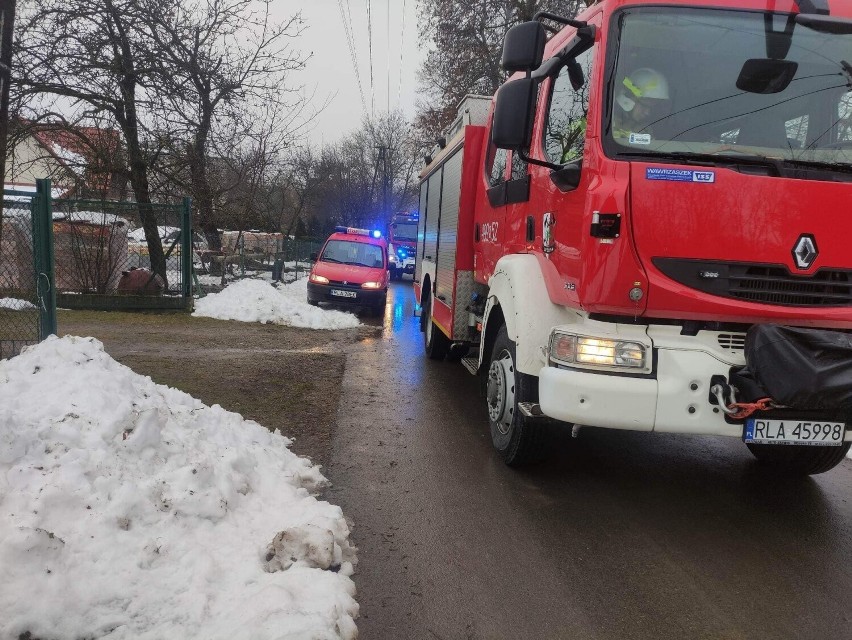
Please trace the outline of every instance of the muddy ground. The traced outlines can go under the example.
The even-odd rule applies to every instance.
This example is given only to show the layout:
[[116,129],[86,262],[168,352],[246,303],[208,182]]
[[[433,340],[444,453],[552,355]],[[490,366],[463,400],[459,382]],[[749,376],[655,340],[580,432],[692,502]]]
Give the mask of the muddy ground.
[[331,432],[335,423],[347,347],[377,335],[380,327],[370,326],[355,329],[330,331],[195,318],[185,313],[148,313],[60,311],[58,315],[59,335],[94,336],[103,342],[109,355],[138,373],[150,376],[155,382],[181,389],[209,405],[218,404],[272,430],[277,429],[294,440],[293,451],[325,466],[330,462]]

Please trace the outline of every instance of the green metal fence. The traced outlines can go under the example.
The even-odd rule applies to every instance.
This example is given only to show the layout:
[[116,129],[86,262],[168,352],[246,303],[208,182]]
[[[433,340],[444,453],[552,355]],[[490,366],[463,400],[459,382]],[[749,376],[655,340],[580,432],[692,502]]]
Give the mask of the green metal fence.
[[285,238],[280,251],[276,253],[273,271],[273,279],[278,280],[297,279],[306,274],[312,266],[311,255],[318,253],[324,243],[324,239],[306,238]]
[[4,207],[0,223],[0,358],[7,358],[17,354],[26,345],[36,343],[48,335],[56,333],[56,305],[52,254],[51,189],[49,180],[38,180],[35,192],[4,190]]

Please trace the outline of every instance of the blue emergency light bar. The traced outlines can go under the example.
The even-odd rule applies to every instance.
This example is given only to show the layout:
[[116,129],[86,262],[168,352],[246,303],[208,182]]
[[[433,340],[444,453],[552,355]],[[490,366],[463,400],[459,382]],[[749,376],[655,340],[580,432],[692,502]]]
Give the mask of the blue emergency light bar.
[[379,230],[375,230],[371,231],[367,229],[362,229],[350,227],[340,226],[336,226],[335,231],[339,233],[344,233],[356,235],[360,235],[371,236],[374,238],[380,238],[382,235]]

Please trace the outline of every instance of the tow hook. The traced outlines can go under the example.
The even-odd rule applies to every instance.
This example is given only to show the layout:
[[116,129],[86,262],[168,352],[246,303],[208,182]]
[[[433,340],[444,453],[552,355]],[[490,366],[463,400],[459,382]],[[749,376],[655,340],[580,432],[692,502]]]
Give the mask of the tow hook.
[[737,402],[736,396],[737,390],[735,386],[725,383],[716,383],[710,387],[710,393],[715,399],[718,406],[726,415],[733,416],[738,414],[738,410],[734,407]]
[[734,420],[743,420],[758,411],[769,411],[775,409],[789,408],[776,402],[772,398],[768,397],[758,399],[752,402],[738,402],[736,395],[739,391],[726,381],[713,384],[710,389],[711,403],[716,404],[728,416]]

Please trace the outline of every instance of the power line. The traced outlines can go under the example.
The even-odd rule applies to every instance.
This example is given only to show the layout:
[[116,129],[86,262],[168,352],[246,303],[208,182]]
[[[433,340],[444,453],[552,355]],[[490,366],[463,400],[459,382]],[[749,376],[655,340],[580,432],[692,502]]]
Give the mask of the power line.
[[366,0],[366,7],[368,26],[368,47],[369,57],[370,79],[371,103],[371,118],[374,114],[375,100],[373,68],[372,45],[372,31],[371,8],[371,0]]
[[387,49],[386,62],[387,63],[386,68],[387,77],[386,82],[386,100],[387,104],[386,107],[388,114],[390,111],[390,8],[391,2],[388,0],[387,4],[386,21],[386,45]]
[[400,42],[400,57],[398,83],[397,100],[397,105],[401,106],[401,88],[403,69],[403,58],[405,42],[406,6],[406,0],[403,0],[402,15],[402,30]]
[[355,73],[357,83],[360,97],[365,114],[367,110],[366,102],[360,76],[359,68],[357,60],[357,51],[355,47],[353,32],[351,22],[351,14],[349,21],[344,11],[343,0],[338,0],[338,4],[343,24],[351,59]]

